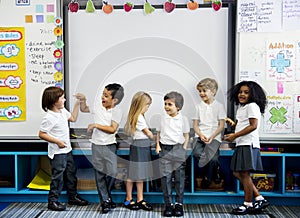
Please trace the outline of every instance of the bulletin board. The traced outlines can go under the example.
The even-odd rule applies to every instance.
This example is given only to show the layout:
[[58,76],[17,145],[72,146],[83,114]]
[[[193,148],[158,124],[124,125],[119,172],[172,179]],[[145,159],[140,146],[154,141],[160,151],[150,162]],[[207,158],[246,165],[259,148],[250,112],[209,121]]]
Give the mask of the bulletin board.
[[260,134],[261,140],[278,142],[293,143],[299,142],[300,138],[300,39],[300,9],[300,3],[296,1],[273,1],[265,0],[263,1],[241,1],[238,6],[237,13],[237,73],[236,82],[244,80],[253,80],[259,83],[266,91],[268,103],[260,129]]
[[[166,13],[162,7],[157,7],[153,13],[145,14],[142,6],[135,8],[128,13],[122,9],[116,9],[109,15],[98,9],[93,13],[88,13],[84,10],[79,10],[76,14],[66,10],[68,34],[67,52],[68,70],[66,85],[70,96],[78,92],[85,94],[90,107],[96,110],[101,106],[101,95],[106,84],[113,83],[119,83],[124,86],[125,96],[119,106],[123,109],[124,115],[120,127],[123,128],[133,95],[139,91],[144,91],[150,94],[152,98],[152,103],[148,111],[145,115],[149,126],[154,129],[157,125],[157,117],[164,112],[164,105],[163,96],[170,91],[180,92],[184,98],[182,113],[188,117],[190,122],[194,112],[195,105],[199,103],[200,99],[196,86],[201,79],[208,77],[214,78],[220,83],[216,98],[226,107],[226,93],[229,81],[228,75],[233,73],[230,68],[232,66],[231,59],[232,55],[229,44],[233,44],[232,32],[229,31],[232,24],[232,12],[230,8],[224,5],[221,10],[215,11],[210,7],[203,7],[193,11],[185,7],[177,8],[171,13]],[[87,128],[88,124],[94,122],[91,114],[80,113],[78,121],[71,124],[71,128]],[[74,101],[70,101],[71,107]]]
[[45,114],[41,107],[41,96],[43,91],[46,87],[54,85],[63,87],[63,76],[62,63],[60,57],[54,57],[54,54],[62,44],[57,44],[59,40],[61,31],[59,29],[61,25],[59,19],[54,22],[57,17],[57,0],[48,1],[40,0],[1,0],[0,3],[0,124],[1,128],[0,135],[0,139],[33,139],[38,138],[39,127],[42,119]]

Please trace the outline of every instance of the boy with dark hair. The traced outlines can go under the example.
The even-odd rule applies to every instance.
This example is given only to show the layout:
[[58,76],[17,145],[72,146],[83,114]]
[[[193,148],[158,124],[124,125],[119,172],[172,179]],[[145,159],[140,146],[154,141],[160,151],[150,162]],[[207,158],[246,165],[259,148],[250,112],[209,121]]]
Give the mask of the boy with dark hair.
[[[91,140],[92,144],[92,156],[93,166],[95,170],[95,175],[97,190],[101,201],[102,213],[108,213],[111,209],[116,207],[116,204],[112,201],[111,191],[113,187],[117,173],[117,158],[116,151],[117,147],[116,134],[122,118],[122,111],[116,107],[122,100],[124,96],[124,90],[121,85],[114,83],[106,86],[105,87],[102,94],[102,104],[99,111],[91,111],[94,115],[94,123],[88,125],[88,131],[93,131]],[[81,94],[80,98],[80,110],[83,112],[91,112],[88,106],[87,107],[85,95]]]

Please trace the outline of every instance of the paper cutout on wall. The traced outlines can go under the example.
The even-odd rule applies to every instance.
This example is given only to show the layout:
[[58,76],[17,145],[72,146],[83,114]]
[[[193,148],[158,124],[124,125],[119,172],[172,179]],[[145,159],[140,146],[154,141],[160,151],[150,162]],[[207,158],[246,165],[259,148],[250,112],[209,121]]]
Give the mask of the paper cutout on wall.
[[26,84],[25,61],[25,47],[24,32],[24,28],[20,27],[11,27],[7,28],[0,28],[0,94],[0,121],[17,121],[26,120]]

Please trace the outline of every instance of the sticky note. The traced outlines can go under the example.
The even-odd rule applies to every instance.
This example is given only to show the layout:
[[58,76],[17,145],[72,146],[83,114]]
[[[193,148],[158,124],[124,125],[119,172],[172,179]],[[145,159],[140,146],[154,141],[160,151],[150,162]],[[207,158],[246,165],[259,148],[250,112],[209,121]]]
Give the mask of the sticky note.
[[54,5],[52,4],[47,4],[46,9],[47,7],[47,12],[54,12]]
[[283,83],[282,82],[278,82],[277,85],[277,93],[279,94],[283,94],[284,90]]
[[47,23],[53,23],[54,21],[54,15],[47,15],[46,18]]
[[33,22],[33,18],[32,15],[25,15],[25,23],[32,23]]
[[43,5],[38,5],[40,4],[36,5],[36,13],[43,13],[44,12],[44,8]]
[[36,15],[36,22],[39,23],[43,23],[44,21],[44,16],[42,15]]

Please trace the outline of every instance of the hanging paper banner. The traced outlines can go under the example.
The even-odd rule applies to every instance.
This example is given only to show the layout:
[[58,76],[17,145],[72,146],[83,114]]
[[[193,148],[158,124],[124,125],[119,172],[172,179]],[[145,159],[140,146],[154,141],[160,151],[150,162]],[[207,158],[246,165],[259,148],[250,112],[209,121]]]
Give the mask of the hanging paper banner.
[[26,120],[26,83],[25,60],[25,49],[24,28],[20,27],[9,27],[11,28],[0,27],[0,94],[0,121],[21,121]]

